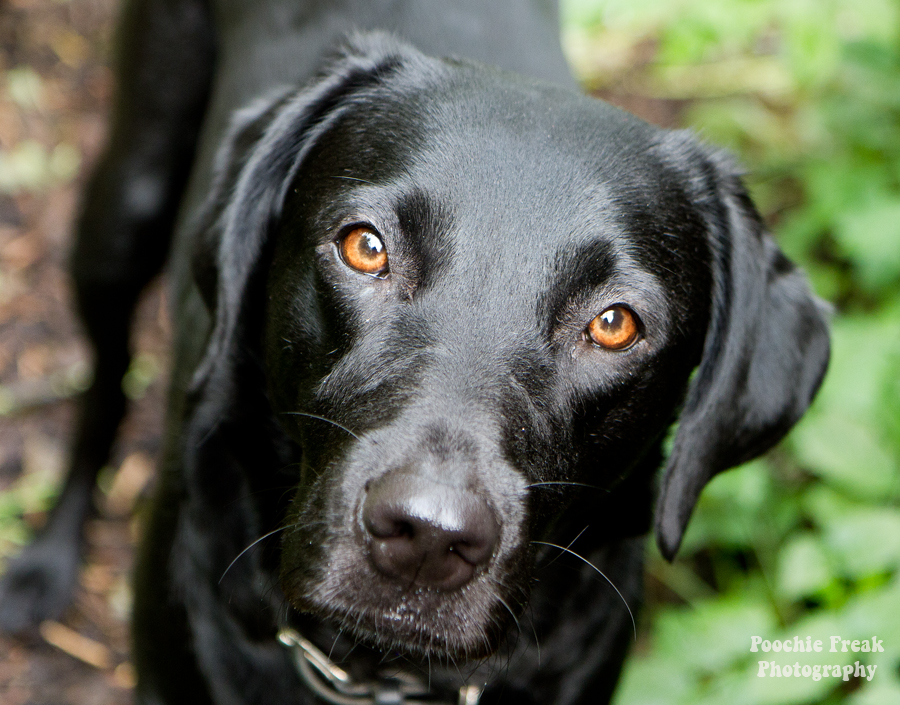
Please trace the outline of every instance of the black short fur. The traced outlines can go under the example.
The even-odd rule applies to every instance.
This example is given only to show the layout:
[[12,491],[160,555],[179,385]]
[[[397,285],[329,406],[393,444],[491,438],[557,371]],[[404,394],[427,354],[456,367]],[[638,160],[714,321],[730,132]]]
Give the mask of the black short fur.
[[[113,319],[116,326],[89,325],[99,355],[117,359],[89,395],[82,435],[94,449],[66,490],[48,532],[9,570],[0,617],[12,629],[23,623],[5,605],[26,604],[25,621],[46,616],[67,600],[68,588],[41,556],[73,555],[97,463],[103,460],[123,406],[113,383],[125,368],[124,329],[135,295],[162,259],[181,199],[171,270],[176,328],[175,363],[162,474],[136,577],[135,652],[140,703],[314,703],[274,633],[284,624],[296,627],[363,679],[387,656],[427,675],[437,693],[451,693],[464,681],[487,685],[481,703],[603,703],[612,692],[633,631],[629,612],[640,604],[643,541],[656,500],[656,536],[666,557],[674,556],[698,494],[712,475],[767,450],[783,436],[811,402],[828,360],[823,308],[767,235],[729,160],[682,132],[664,132],[601,102],[562,87],[462,59],[435,59],[386,34],[357,35],[309,81],[315,60],[301,38],[314,36],[319,51],[351,24],[399,30],[429,49],[451,51],[568,84],[547,6],[428,2],[387,12],[381,3],[334,5],[217,3],[214,21],[205,5],[141,0],[130,16],[147,12],[169,32],[132,28],[126,36],[153,44],[148,64],[123,61],[123,80],[146,78],[135,96],[124,87],[110,153],[94,179],[81,228],[76,268],[86,321]],[[390,477],[408,496],[433,498],[439,486],[458,502],[475,502],[497,527],[490,559],[477,562],[460,587],[397,582],[378,561],[362,506]],[[372,278],[347,266],[337,248],[341,238],[360,224],[379,234],[388,253],[388,274]],[[640,338],[624,351],[603,350],[585,335],[591,319],[615,304],[636,314]],[[515,6],[524,40],[487,47],[491,14]],[[136,113],[135,102],[162,95],[152,65],[172,68],[175,87],[151,114]],[[680,426],[658,491],[662,440],[680,411]],[[171,44],[163,63],[159,41],[175,28],[184,36]],[[300,87],[279,87],[292,61]],[[182,64],[190,89],[180,92],[176,68]],[[182,200],[189,165],[194,173]]]

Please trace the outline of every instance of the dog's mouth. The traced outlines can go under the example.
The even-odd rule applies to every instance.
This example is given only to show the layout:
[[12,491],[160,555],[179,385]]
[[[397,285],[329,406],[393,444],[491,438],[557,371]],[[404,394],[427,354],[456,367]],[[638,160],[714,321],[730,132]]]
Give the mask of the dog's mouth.
[[497,453],[497,446],[467,429],[449,429],[439,422],[418,426],[409,421],[401,425],[403,437],[392,427],[364,436],[337,459],[320,465],[324,468],[309,485],[298,489],[289,528],[284,534],[281,557],[282,585],[285,595],[297,609],[331,623],[340,632],[385,652],[400,652],[407,656],[460,660],[481,659],[495,652],[526,602],[528,550],[525,522],[528,493],[525,476]]
[[285,593],[295,608],[329,622],[337,631],[385,653],[398,652],[415,658],[469,660],[484,658],[496,651],[508,626],[514,619],[512,604],[523,604],[524,596],[501,595],[493,570],[485,570],[458,587],[450,590],[426,585],[405,585],[379,572],[371,560],[337,541],[332,547],[324,568],[314,572],[296,571],[297,579],[285,579]]
[[341,515],[355,518],[336,522],[298,521],[285,537],[282,550],[282,583],[286,596],[298,610],[327,621],[340,632],[384,652],[400,652],[408,656],[461,660],[481,659],[495,652],[527,596],[505,585],[525,584],[520,575],[521,551],[515,546],[492,508],[476,494],[444,485],[422,483],[401,473],[368,485],[356,510]]
[[304,601],[307,610],[333,624],[339,631],[384,653],[399,653],[416,658],[469,661],[486,657],[493,653],[499,645],[502,632],[499,621],[490,608],[475,609],[459,600],[447,600],[445,596],[428,594],[428,589],[401,598],[394,604],[386,608],[345,604],[347,600],[334,600],[329,603]]

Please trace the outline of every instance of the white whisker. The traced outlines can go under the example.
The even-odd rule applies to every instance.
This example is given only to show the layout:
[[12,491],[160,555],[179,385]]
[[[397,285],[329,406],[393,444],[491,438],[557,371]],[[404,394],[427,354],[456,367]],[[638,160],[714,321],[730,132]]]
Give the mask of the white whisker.
[[532,543],[553,547],[570,554],[582,561],[593,569],[608,582],[620,597],[628,612],[632,622],[635,642],[636,640],[636,623],[632,612],[627,602],[622,594],[612,581],[598,568],[584,557],[568,548],[552,543],[540,541],[532,541]]
[[314,419],[329,423],[346,432],[358,441],[362,440],[358,435],[348,428],[337,422],[326,417],[306,412],[295,411],[293,412],[280,412],[286,415],[296,415]]
[[609,490],[593,485],[585,483],[564,481],[543,481],[539,482],[536,482],[526,485],[526,489],[548,486],[568,486],[583,487],[593,489],[600,491],[608,492]]
[[270,532],[257,539],[241,551],[232,561],[225,570],[217,583],[220,584],[227,573],[231,568],[246,552],[265,539],[273,535],[282,531],[288,527],[282,527]]

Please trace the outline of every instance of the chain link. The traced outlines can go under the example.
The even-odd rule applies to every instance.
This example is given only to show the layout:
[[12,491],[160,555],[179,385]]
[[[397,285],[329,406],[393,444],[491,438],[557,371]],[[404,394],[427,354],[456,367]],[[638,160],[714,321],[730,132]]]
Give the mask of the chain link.
[[383,679],[364,682],[354,682],[351,676],[308,640],[293,629],[284,628],[279,631],[278,638],[281,643],[290,648],[296,668],[306,684],[318,697],[332,705],[478,705],[484,689],[473,685],[461,686],[456,702],[435,699],[427,685],[412,674],[400,672]]

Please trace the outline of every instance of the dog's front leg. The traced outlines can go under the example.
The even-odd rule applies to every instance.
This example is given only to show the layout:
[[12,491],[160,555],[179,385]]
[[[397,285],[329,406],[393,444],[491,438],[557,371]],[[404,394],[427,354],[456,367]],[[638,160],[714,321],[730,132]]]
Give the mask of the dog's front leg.
[[163,267],[180,198],[193,160],[194,146],[205,109],[213,62],[213,38],[207,4],[199,0],[174,3],[161,0],[137,0],[126,5],[119,30],[118,84],[110,142],[88,185],[72,260],[77,305],[94,353],[94,382],[79,401],[79,420],[67,478],[60,497],[39,537],[11,563],[0,584],[0,630],[18,632],[61,614],[69,604],[76,583],[80,559],[82,527],[90,511],[97,472],[105,465],[126,405],[120,382],[130,363],[129,340],[130,320],[142,289]]

